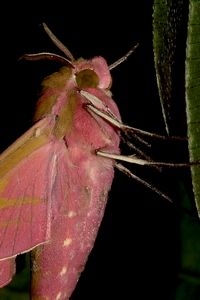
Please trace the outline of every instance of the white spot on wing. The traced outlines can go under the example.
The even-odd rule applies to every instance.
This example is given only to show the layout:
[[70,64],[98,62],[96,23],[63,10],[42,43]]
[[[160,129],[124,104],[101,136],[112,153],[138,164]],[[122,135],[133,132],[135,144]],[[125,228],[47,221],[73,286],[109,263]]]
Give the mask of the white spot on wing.
[[41,129],[40,128],[36,128],[35,133],[35,137],[39,137],[41,134]]
[[72,210],[68,212],[68,217],[71,218],[75,217],[77,214],[75,211]]
[[56,300],[62,299],[61,298],[61,294],[62,296],[61,292],[59,292],[56,297]]
[[63,243],[63,246],[68,246],[72,243],[72,239],[70,238],[66,238]]
[[61,271],[60,274],[60,276],[63,276],[65,273],[66,275],[67,269],[68,268],[64,266]]

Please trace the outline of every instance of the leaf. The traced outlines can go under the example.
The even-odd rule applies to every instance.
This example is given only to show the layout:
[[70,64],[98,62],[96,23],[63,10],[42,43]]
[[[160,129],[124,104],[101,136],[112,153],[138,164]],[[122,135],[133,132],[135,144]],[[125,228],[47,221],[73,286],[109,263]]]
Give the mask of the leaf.
[[174,123],[177,123],[177,115],[175,111],[177,104],[177,94],[176,96],[177,86],[178,82],[173,79],[179,78],[180,83],[180,74],[177,70],[177,58],[178,46],[180,43],[181,38],[180,33],[180,28],[182,27],[183,19],[183,0],[176,1],[172,0],[167,1],[159,0],[154,0],[153,23],[153,39],[154,59],[157,81],[159,95],[166,129],[167,133],[170,134],[174,133],[175,128]]
[[[176,110],[180,108],[179,115],[181,115],[181,109],[186,105],[187,129],[189,141],[189,149],[190,161],[195,161],[200,159],[200,107],[199,101],[200,93],[200,25],[199,19],[200,7],[200,1],[196,0],[191,0],[190,2],[188,23],[187,26],[181,28],[180,25],[184,25],[183,17],[185,16],[185,11],[189,11],[183,5],[183,1],[160,1],[156,0],[154,4],[153,23],[153,42],[155,66],[156,71],[157,83],[163,111],[167,132],[174,132],[178,126],[177,114]],[[192,172],[192,179],[194,194],[198,213],[200,216],[200,167],[196,165],[191,168]],[[186,32],[185,45],[181,48],[180,33],[181,30]],[[184,82],[180,76],[181,71],[184,71]],[[185,49],[187,43],[186,55],[185,59]],[[178,57],[184,57],[184,61]],[[178,94],[176,90],[182,90]],[[179,82],[177,82],[177,75],[179,78]]]
[[[190,162],[200,158],[200,105],[199,101],[200,91],[200,26],[199,22],[200,6],[200,1],[191,0],[189,8],[181,1],[177,1],[173,0],[169,1],[154,1],[153,26],[153,41],[155,65],[159,94],[161,101],[166,126],[168,134],[173,133],[177,124],[176,121],[178,114],[182,114],[181,109],[186,107],[187,128],[189,140],[189,148]],[[200,298],[200,222],[196,215],[195,202],[199,214],[200,200],[200,167],[196,165],[191,168],[192,174],[192,181],[195,200],[190,196],[183,182],[177,180],[180,189],[181,199],[180,209],[177,215],[177,239],[178,243],[176,285],[172,297],[177,300],[195,300]]]
[[[186,68],[185,72],[186,80],[186,103],[187,119],[188,127],[189,147],[190,161],[200,160],[200,17],[200,0],[191,0],[189,9],[188,32],[187,38],[186,59]],[[200,170],[199,166],[192,166],[191,170],[192,174],[193,190],[194,192],[196,205],[199,217],[200,217]]]

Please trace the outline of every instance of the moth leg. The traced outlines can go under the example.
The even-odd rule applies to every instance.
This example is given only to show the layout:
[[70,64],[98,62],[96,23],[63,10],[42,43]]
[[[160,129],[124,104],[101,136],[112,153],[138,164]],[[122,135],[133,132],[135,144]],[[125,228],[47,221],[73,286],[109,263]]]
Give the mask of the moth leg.
[[[110,124],[118,129],[123,131],[124,133],[124,126],[126,126],[110,111],[100,99],[93,95],[85,91],[80,91],[81,95],[82,95],[92,104],[86,104],[85,106],[86,110],[90,113],[94,113],[99,116],[105,120]],[[134,149],[134,151],[147,160],[150,160],[150,157],[141,150],[138,148],[125,138],[121,137],[121,140],[127,144],[130,148]],[[142,138],[138,136],[137,132],[133,132],[133,135],[135,139],[146,146],[150,147],[149,143],[147,142]],[[157,165],[156,167],[160,172],[160,169]],[[129,134],[125,131],[126,137]]]
[[[123,123],[116,117],[113,114],[111,115],[106,112],[104,112],[102,111],[90,104],[86,104],[86,109],[89,111],[91,111],[109,122],[109,123],[128,134],[132,132],[138,134],[145,136],[147,136],[158,139],[165,140],[177,140],[186,141],[187,139],[187,137],[172,136],[167,136],[161,135],[154,133],[146,131],[133,127],[126,125]],[[91,99],[85,96],[89,101]]]
[[94,108],[93,112],[98,115],[98,114],[98,112],[100,112],[105,115],[104,118],[103,115],[99,115],[100,116],[103,118],[106,119],[106,116],[109,116],[110,118],[116,120],[117,122],[121,122],[120,121],[111,111],[108,107],[108,106],[103,103],[99,98],[92,94],[86,91],[82,90],[79,93],[86,98],[89,102],[89,103],[85,105],[86,109],[91,110],[92,112],[92,108]]
[[100,150],[96,150],[96,154],[100,156],[116,160],[119,160],[135,164],[145,166],[149,166],[156,167],[154,166],[167,167],[188,167],[192,165],[195,165],[200,164],[200,161],[191,162],[185,163],[174,163],[162,162],[158,162],[150,161],[142,159],[139,158],[134,155],[126,155],[116,154],[105,152]]
[[172,199],[164,193],[162,192],[157,188],[150,184],[146,181],[142,179],[134,174],[128,169],[122,165],[123,164],[117,163],[115,161],[115,167],[119,170],[124,173],[128,176],[132,178],[143,185],[151,190],[163,198],[169,201],[170,202],[172,202]]
[[[81,91],[80,94],[84,96],[87,100],[89,100],[91,104],[86,104],[85,106],[86,110],[90,113],[94,113],[99,116],[105,120],[110,124],[115,127],[123,131],[128,137],[128,133],[123,129],[126,127],[128,127],[122,123],[109,109],[107,106],[105,106],[103,102],[95,96],[85,91]],[[134,133],[133,131],[134,136],[138,141],[146,146],[150,147],[150,144],[142,138],[138,136],[137,132],[137,128]],[[131,148],[135,149],[135,147],[132,143],[125,141],[129,146]],[[143,156],[145,156],[144,154],[143,152]]]
[[[123,123],[114,115],[112,113],[102,102],[101,100],[85,91],[81,91],[81,94],[86,97],[86,99],[90,101],[91,104],[86,104],[85,107],[87,111],[91,114],[95,114],[99,116],[105,120],[114,127],[123,131],[122,129],[123,127]],[[128,145],[128,147],[134,150],[139,155],[147,160],[150,160],[150,157],[132,143],[126,138],[129,137],[127,133],[125,131],[126,137],[121,136],[121,141]],[[152,146],[151,145],[137,134],[138,133],[133,133],[132,139],[134,137],[139,143],[143,144],[148,147]],[[105,111],[106,108],[106,113]]]
[[125,155],[110,153],[99,150],[96,150],[96,154],[100,156],[116,160],[124,161],[127,162],[139,165],[149,165],[151,162],[138,158],[134,155],[127,156]]
[[[91,112],[94,113],[104,119],[115,127],[125,132],[126,133],[131,131],[136,133],[139,134],[151,136],[155,136],[160,138],[164,140],[165,136],[161,136],[156,134],[144,131],[137,128],[131,127],[122,123],[109,109],[99,98],[86,91],[81,90],[80,93],[83,96],[89,101],[89,103],[85,105],[86,110],[91,113]],[[141,138],[138,137],[143,143],[148,145],[148,143]]]
[[[169,201],[170,202],[172,202],[171,198],[167,195],[154,186],[150,184],[146,181],[142,179],[134,174],[127,168],[121,164],[116,162],[115,162],[114,166],[119,170],[124,173],[128,176],[132,178],[151,190],[163,198]],[[97,155],[108,158],[116,160],[120,160],[140,165],[153,165],[156,163],[147,161],[140,159],[133,155],[131,156],[127,156],[115,154],[108,153],[98,150],[96,152]]]

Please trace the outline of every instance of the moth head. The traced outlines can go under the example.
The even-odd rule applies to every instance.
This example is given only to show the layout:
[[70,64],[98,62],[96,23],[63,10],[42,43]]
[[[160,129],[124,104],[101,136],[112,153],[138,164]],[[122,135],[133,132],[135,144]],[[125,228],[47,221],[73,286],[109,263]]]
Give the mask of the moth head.
[[90,69],[84,69],[82,70],[76,74],[76,79],[77,85],[80,89],[89,88],[94,88],[98,87],[99,83],[99,78],[97,74],[94,70]]
[[108,89],[111,87],[112,81],[111,75],[107,63],[103,57],[93,57],[95,58],[89,60],[81,59],[77,60],[75,63],[74,73],[76,77],[77,86],[81,89],[86,88],[93,88]]

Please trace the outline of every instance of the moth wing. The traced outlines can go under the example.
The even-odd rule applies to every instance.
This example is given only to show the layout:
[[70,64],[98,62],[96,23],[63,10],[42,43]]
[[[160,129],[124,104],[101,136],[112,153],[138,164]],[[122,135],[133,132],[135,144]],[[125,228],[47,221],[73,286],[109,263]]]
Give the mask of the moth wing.
[[50,236],[51,199],[51,192],[53,184],[53,178],[55,175],[55,148],[51,138],[51,132],[53,124],[52,120],[45,118],[35,125],[7,149],[0,157],[0,260],[2,264],[5,259],[11,258],[19,254],[28,251],[40,244],[49,240]]
[[8,259],[3,261],[0,261],[0,288],[6,285],[10,282],[12,278],[15,273],[15,259],[13,258]]

